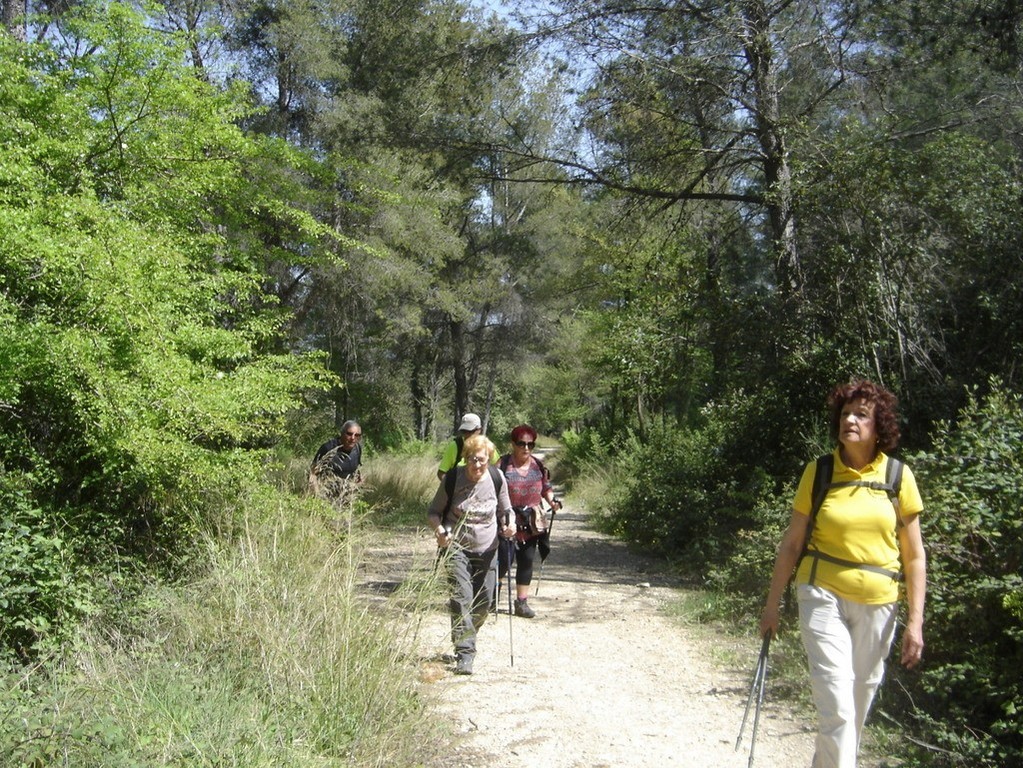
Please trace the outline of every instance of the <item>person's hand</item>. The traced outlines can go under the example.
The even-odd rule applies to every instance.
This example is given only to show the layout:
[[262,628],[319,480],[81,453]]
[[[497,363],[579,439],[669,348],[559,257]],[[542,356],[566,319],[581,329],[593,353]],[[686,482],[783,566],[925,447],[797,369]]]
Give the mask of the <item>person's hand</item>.
[[506,519],[500,531],[500,532],[503,537],[507,539],[510,539],[515,536],[516,532],[516,527],[510,523],[510,519]]
[[923,639],[922,625],[915,623],[907,624],[903,634],[901,649],[901,663],[907,668],[911,669],[917,666],[921,661],[924,644]]
[[556,511],[560,511],[563,507],[562,501],[556,498],[552,498],[549,503],[552,509]]
[[451,543],[451,533],[445,526],[440,525],[434,531],[437,542],[437,546],[440,548],[445,548]]
[[765,606],[762,612],[760,622],[760,636],[763,637],[770,631],[772,637],[777,637],[779,626],[779,611],[777,606],[771,607]]

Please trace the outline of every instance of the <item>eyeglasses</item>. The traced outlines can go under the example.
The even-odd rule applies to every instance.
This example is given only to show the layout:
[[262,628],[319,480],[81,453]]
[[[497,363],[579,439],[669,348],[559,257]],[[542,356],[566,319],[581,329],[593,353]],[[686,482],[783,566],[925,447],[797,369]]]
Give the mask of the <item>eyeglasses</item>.
[[474,456],[467,459],[467,463],[471,464],[475,466],[485,465],[489,462],[489,458],[485,457]]
[[515,441],[514,445],[521,448],[527,448],[531,449],[535,447],[535,441]]
[[357,438],[362,436],[362,432],[356,432],[346,431],[344,434],[349,437],[355,437]]

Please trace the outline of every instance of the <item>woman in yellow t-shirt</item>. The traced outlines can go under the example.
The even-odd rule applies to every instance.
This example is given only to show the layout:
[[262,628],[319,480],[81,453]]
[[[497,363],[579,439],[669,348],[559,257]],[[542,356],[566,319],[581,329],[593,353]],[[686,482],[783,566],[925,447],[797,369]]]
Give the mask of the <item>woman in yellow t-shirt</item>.
[[813,768],[855,768],[862,729],[877,688],[883,678],[885,661],[895,635],[899,580],[904,580],[908,612],[901,645],[901,663],[911,669],[919,663],[923,648],[923,619],[926,585],[926,560],[919,519],[923,506],[913,473],[905,466],[896,499],[884,489],[870,486],[885,484],[889,458],[885,452],[896,448],[899,438],[895,395],[879,385],[861,380],[834,388],[828,399],[832,439],[836,439],[830,487],[811,527],[812,493],[816,462],[807,465],[797,491],[789,524],[779,546],[770,588],[760,623],[761,635],[778,634],[780,598],[794,569],[801,634],[810,669],[812,693],[819,718]]

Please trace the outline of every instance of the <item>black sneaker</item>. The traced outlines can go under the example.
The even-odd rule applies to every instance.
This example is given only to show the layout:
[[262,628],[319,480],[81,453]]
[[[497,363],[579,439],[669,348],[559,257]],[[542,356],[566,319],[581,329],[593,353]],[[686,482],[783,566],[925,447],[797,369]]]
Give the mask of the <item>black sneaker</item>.
[[514,605],[514,612],[515,616],[526,618],[532,618],[537,614],[529,606],[527,600],[522,600],[516,599]]
[[474,657],[470,655],[459,655],[456,663],[455,674],[460,675],[471,675],[473,672],[473,665]]

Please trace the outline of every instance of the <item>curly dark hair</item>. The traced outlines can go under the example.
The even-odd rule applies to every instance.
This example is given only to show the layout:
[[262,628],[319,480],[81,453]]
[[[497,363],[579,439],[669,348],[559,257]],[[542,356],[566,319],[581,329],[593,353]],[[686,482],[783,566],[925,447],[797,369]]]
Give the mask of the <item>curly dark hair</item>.
[[854,380],[846,384],[836,386],[828,396],[827,402],[830,418],[830,433],[832,440],[837,443],[842,410],[848,402],[860,399],[875,405],[874,415],[875,429],[878,439],[878,448],[886,453],[897,447],[900,437],[897,409],[898,398],[887,389],[868,380]]

